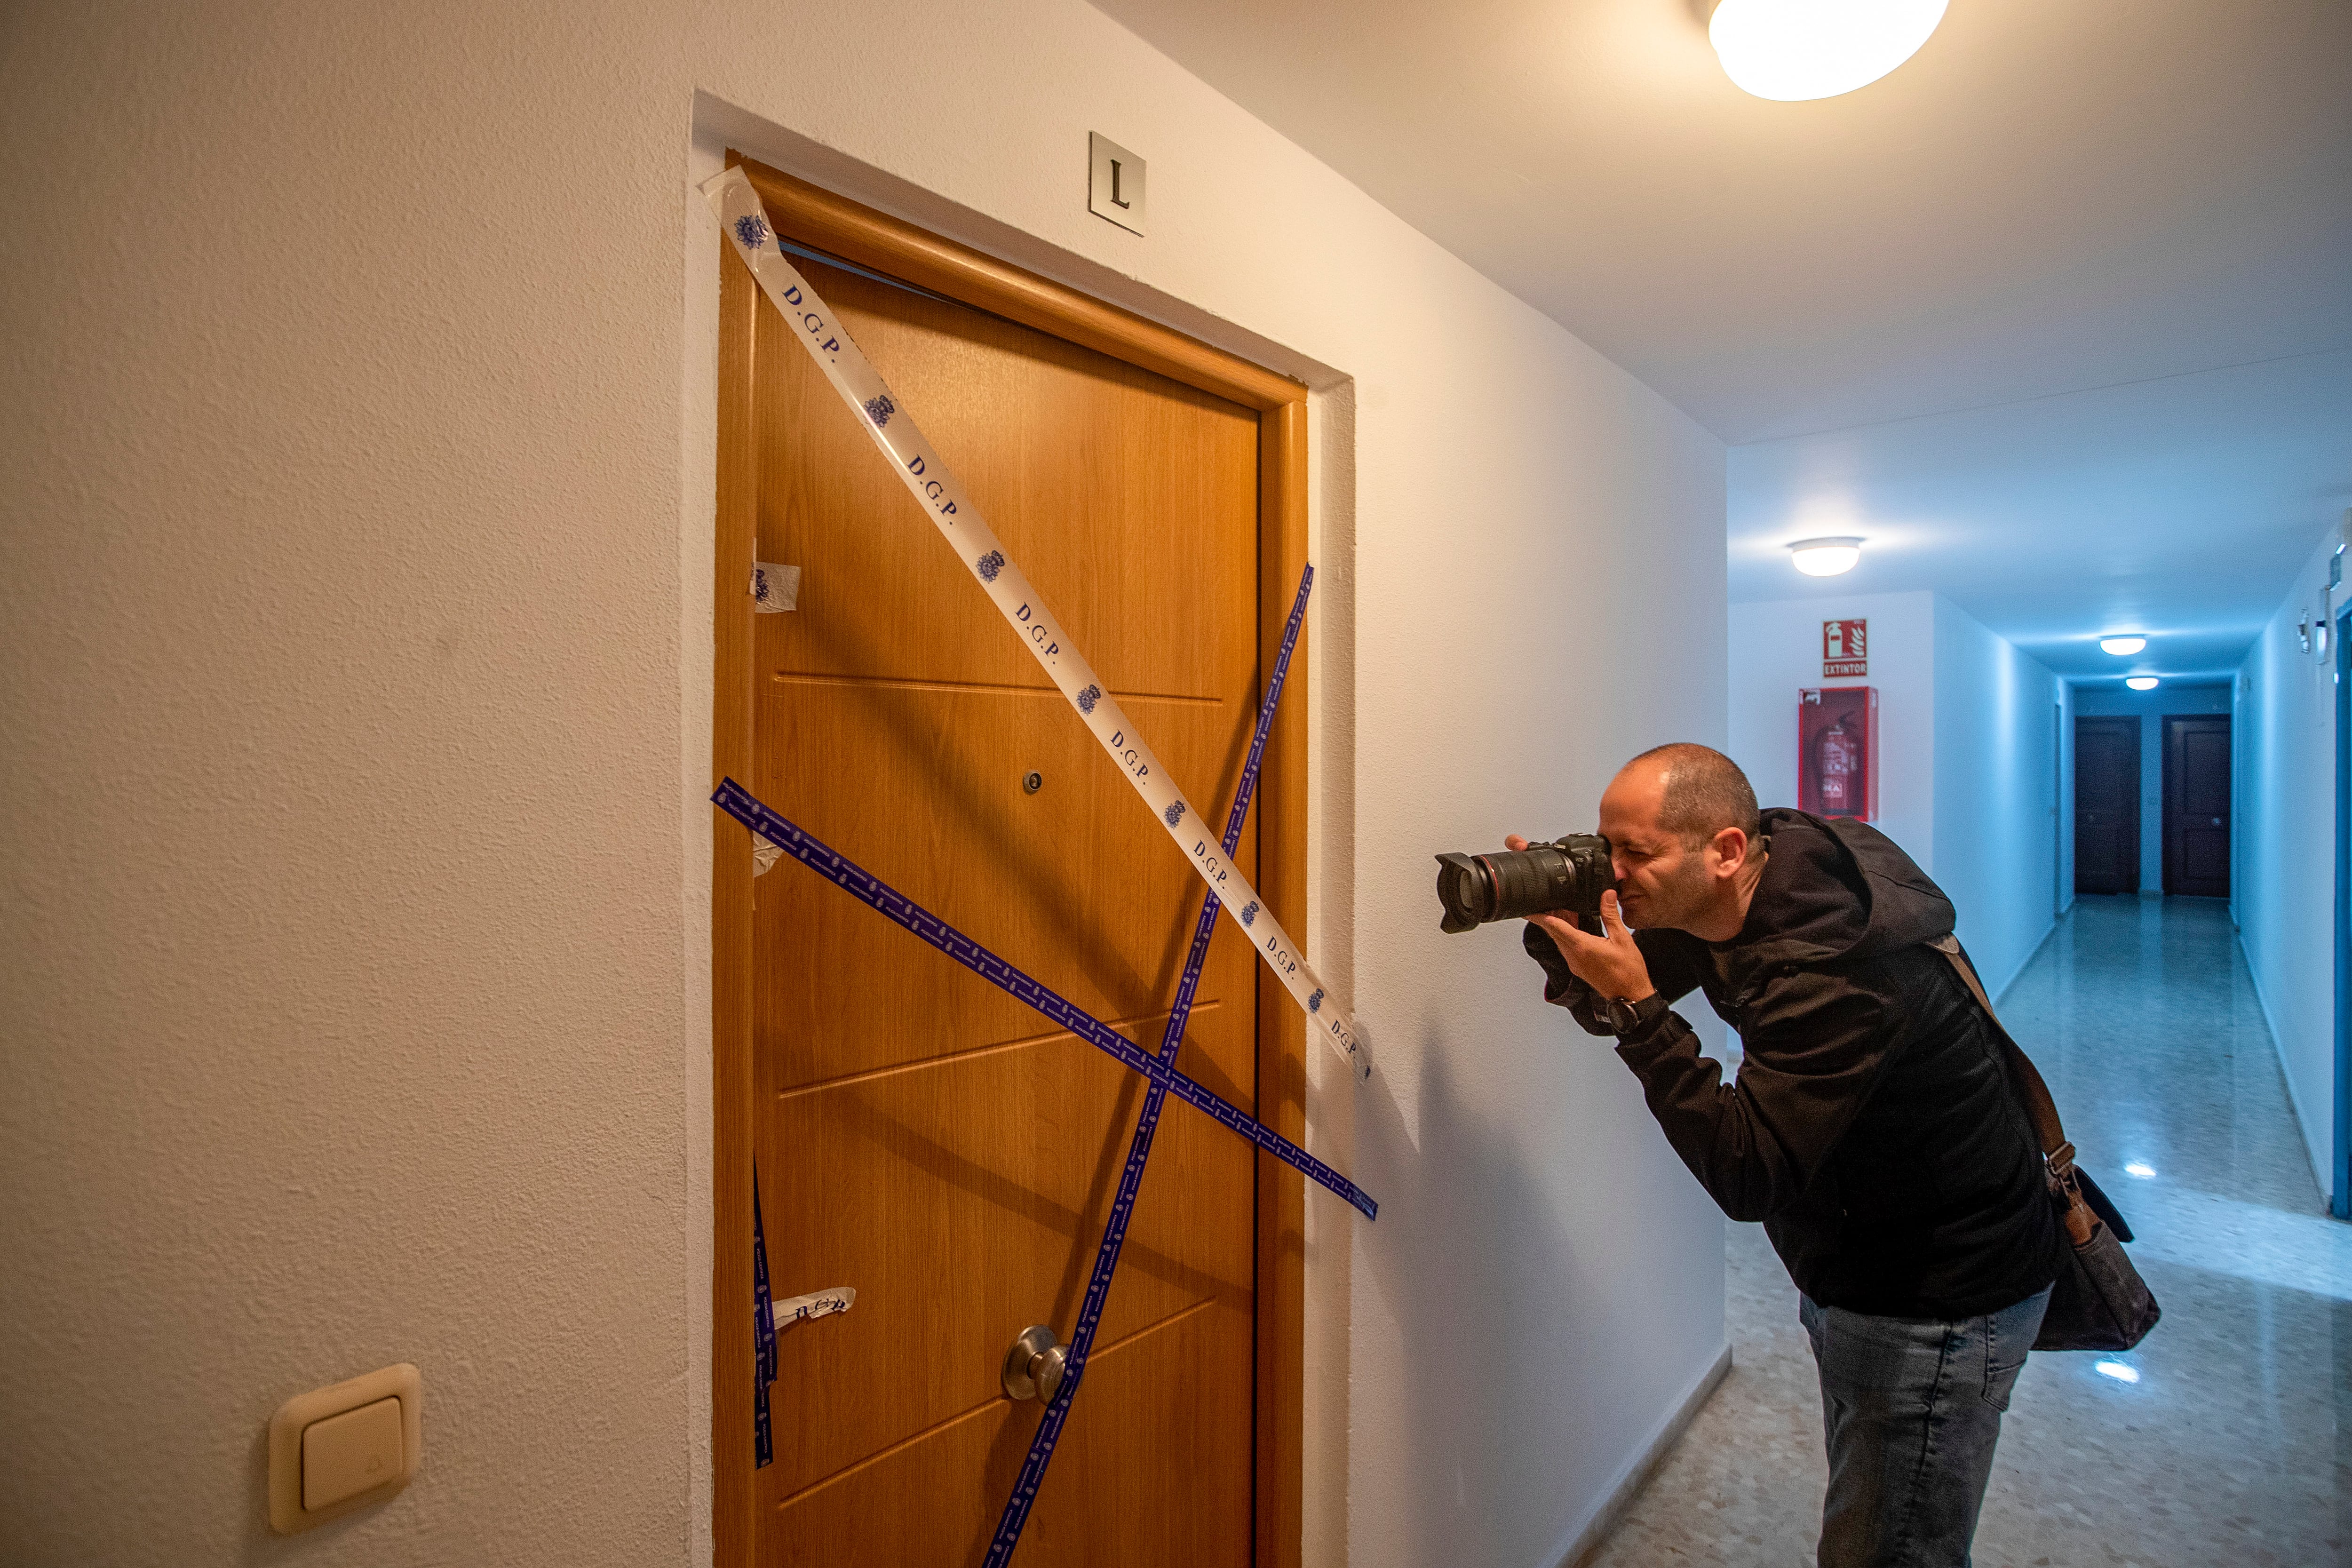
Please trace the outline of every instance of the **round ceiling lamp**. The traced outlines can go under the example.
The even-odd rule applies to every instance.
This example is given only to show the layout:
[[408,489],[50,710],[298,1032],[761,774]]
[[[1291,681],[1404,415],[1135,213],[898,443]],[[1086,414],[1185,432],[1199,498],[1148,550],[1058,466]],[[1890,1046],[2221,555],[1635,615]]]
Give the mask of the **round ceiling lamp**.
[[2126,635],[2102,637],[2099,642],[2101,649],[2111,656],[2126,657],[2139,653],[2146,647],[2147,639],[2140,636]]
[[1802,101],[1839,96],[1881,79],[1908,60],[1933,34],[1944,16],[1948,0],[1720,0],[1709,19],[1708,35],[1726,73],[1737,86],[1754,96],[1777,101]]
[[2146,691],[2157,689],[2159,684],[2158,679],[2152,676],[2138,676],[2127,678],[2125,683],[2128,689],[2137,691]]
[[1793,564],[1800,573],[1813,576],[1832,576],[1851,571],[1858,562],[1863,540],[1853,537],[1826,537],[1800,541],[1789,546]]

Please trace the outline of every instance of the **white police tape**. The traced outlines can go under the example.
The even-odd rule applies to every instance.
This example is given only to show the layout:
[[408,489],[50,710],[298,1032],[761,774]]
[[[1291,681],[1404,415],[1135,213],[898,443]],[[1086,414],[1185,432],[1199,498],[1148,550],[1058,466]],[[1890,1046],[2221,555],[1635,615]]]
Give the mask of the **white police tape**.
[[773,1330],[780,1332],[795,1322],[848,1311],[856,1298],[856,1289],[845,1286],[772,1302],[771,1320]]
[[753,861],[753,875],[755,879],[769,872],[783,853],[782,847],[754,830],[751,835]]
[[797,565],[755,562],[750,589],[756,612],[765,614],[789,612],[795,609],[801,570]]
[[1318,979],[1297,945],[1273,917],[1096,675],[1003,548],[958,480],[823,301],[782,251],[756,192],[740,168],[730,168],[701,186],[734,248],[784,321],[982,586],[1146,803],[1319,1032],[1360,1080],[1371,1071],[1366,1046],[1343,1001]]

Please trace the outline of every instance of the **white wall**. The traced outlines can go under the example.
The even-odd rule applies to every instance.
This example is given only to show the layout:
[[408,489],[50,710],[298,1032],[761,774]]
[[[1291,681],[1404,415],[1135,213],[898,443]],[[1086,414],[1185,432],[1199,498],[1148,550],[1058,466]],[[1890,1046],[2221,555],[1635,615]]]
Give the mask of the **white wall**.
[[[1925,868],[1933,868],[1934,851],[1936,595],[1921,592],[1737,604],[1729,607],[1730,754],[1748,774],[1763,805],[1795,805],[1799,799],[1799,690],[1830,684],[1874,686],[1880,692],[1878,826]],[[1859,679],[1825,681],[1822,674],[1822,622],[1859,617],[1868,619],[1868,675]]]
[[[1312,1138],[1384,1202],[1376,1226],[1309,1200],[1308,1562],[1552,1563],[1723,1346],[1720,1226],[1605,1047],[1560,1026],[1510,933],[1437,934],[1429,855],[1589,815],[1616,763],[1658,740],[1723,738],[1723,448],[1648,391],[1076,0],[775,5],[643,0],[541,12],[395,1],[302,16],[223,4],[27,8],[0,58],[0,133],[9,147],[0,467],[15,518],[0,564],[7,990],[14,1071],[2,1122],[0,1533],[24,1563],[628,1563],[701,1560],[707,1540],[709,519],[713,237],[686,179],[720,138],[1301,375],[1318,385],[1318,952],[1372,1029],[1381,1071],[1367,1089],[1315,1082]],[[424,1368],[426,1449],[418,1482],[389,1507],[281,1543],[262,1524],[261,1424],[288,1394],[401,1358]],[[1151,160],[1152,236],[1132,237],[1083,210],[1089,129]]]
[[1794,804],[1798,781],[1797,691],[1822,685],[1822,623],[1828,619],[1867,618],[1869,673],[1861,679],[1880,691],[1879,816],[1875,823],[1942,886],[1958,910],[1958,931],[1995,994],[2014,977],[2051,927],[2061,900],[2065,759],[2053,710],[2063,719],[2067,692],[2055,675],[1937,595],[1922,592],[1745,603],[1729,606],[1730,753],[1749,774],[1764,805]]
[[2163,717],[2171,714],[2228,714],[2235,707],[2231,685],[2224,683],[2173,686],[2169,682],[2150,692],[2136,692],[2122,687],[2082,687],[2075,689],[2076,710],[2084,715],[2137,716],[2140,720],[2141,892],[2163,892],[2162,823],[2163,801]]
[[2240,673],[2233,731],[2239,776],[2235,796],[2233,900],[2248,964],[2275,1040],[2290,1093],[2321,1190],[2331,1191],[2334,1184],[2334,867],[2336,854],[2334,797],[2336,767],[2333,658],[2300,650],[2297,618],[2319,615],[2327,559],[2336,542],[2332,531],[2298,574],[2292,591],[2257,638]]
[[2063,745],[2053,716],[2063,708],[2063,685],[2052,671],[1938,595],[1935,605],[1935,878],[1958,909],[1958,931],[1990,993],[1998,996],[2019,973],[2051,929],[2061,904],[2057,889],[2061,818],[2058,763]]

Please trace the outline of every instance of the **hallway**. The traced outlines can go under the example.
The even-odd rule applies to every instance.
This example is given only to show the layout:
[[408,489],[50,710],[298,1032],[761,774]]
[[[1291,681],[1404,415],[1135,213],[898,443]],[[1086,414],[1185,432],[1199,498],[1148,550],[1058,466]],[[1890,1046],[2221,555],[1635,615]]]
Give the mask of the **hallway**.
[[[2344,1427],[2352,1404],[2352,1229],[2326,1219],[2286,1099],[2276,1058],[2223,902],[2142,897],[2081,899],[2001,1001],[2004,1018],[2050,1080],[2074,1140],[2139,1235],[2131,1254],[2166,1310],[2163,1322],[2136,1352],[2107,1363],[2131,1380],[2096,1370],[2107,1357],[2036,1354],[2021,1377],[2006,1425],[1974,1552],[1978,1568],[2075,1568],[2095,1563],[2185,1568],[2221,1563],[2317,1568],[2346,1562]],[[1727,1318],[1736,1366],[1610,1541],[1587,1562],[1594,1568],[1644,1568],[1666,1563],[1793,1568],[1811,1563],[1824,1474],[1817,1385],[1790,1282],[1756,1225],[1729,1226]]]

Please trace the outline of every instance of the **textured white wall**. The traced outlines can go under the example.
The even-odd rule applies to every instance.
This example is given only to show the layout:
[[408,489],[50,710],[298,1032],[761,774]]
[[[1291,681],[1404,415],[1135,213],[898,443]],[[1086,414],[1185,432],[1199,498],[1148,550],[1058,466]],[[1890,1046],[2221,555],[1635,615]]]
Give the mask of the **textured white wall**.
[[1958,931],[1990,994],[1998,996],[2014,979],[2050,931],[2058,910],[2059,755],[2063,748],[2053,714],[2062,705],[2063,685],[2050,669],[1937,595],[1935,615],[1935,877],[1957,907]]
[[2337,540],[2332,530],[2298,574],[2292,591],[2260,634],[2239,675],[2233,735],[2239,787],[2235,794],[2233,903],[2250,970],[2269,1022],[2318,1184],[2324,1193],[2335,1187],[2334,867],[2337,854],[2335,816],[2336,722],[2333,659],[2301,650],[2297,619],[2321,615],[2326,563]]
[[[1799,690],[1830,684],[1874,686],[1880,691],[1879,815],[1875,825],[1931,872],[1935,850],[1935,595],[1922,592],[1737,604],[1729,608],[1730,753],[1748,773],[1763,805],[1797,805]],[[1867,618],[1869,670],[1863,679],[1825,681],[1821,673],[1823,621]]]
[[[471,8],[90,5],[16,9],[0,62],[8,224],[0,226],[0,455],[5,894],[0,900],[10,1083],[1,1098],[0,1556],[25,1564],[674,1561],[684,1545],[687,1254],[678,787],[677,167],[684,132],[677,39],[621,7],[556,22]],[[427,1451],[419,1481],[392,1506],[281,1542],[266,1527],[262,1423],[289,1394],[404,1358],[423,1368]]]
[[[0,1284],[0,1529],[13,1562],[631,1563],[698,1560],[704,1541],[708,1095],[701,777],[707,766],[710,239],[687,190],[697,130],[736,143],[1315,381],[1321,552],[1318,943],[1374,1029],[1382,1070],[1367,1090],[1317,1085],[1314,1131],[1385,1204],[1377,1226],[1310,1212],[1309,1561],[1524,1564],[1554,1560],[1722,1345],[1719,1228],[1609,1053],[1540,1009],[1513,934],[1437,935],[1429,854],[1588,816],[1610,770],[1649,742],[1723,736],[1723,448],[1660,399],[1076,0],[492,8],[406,2],[303,15],[223,5],[43,7],[13,18],[0,79],[7,166],[0,468],[13,515],[2,570],[8,1039]],[[425,1370],[427,1452],[418,1482],[393,1505],[282,1542],[262,1522],[261,1423],[286,1394],[399,1358]],[[1129,237],[1082,209],[1087,130],[1151,160],[1152,237]]]

